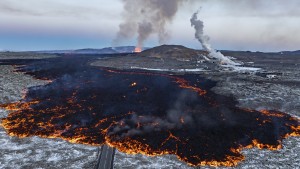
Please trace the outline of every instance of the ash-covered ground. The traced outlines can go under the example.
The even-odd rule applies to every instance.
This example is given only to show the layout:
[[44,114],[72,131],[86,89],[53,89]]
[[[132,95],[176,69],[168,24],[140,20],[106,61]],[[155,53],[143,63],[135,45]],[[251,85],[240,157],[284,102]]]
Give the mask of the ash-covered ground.
[[[196,60],[188,59],[183,59],[179,60],[175,58],[176,62],[168,62],[168,58],[161,58],[157,56],[151,58],[145,57],[146,61],[142,58],[137,58],[136,64],[128,61],[135,57],[131,55],[130,56],[106,59],[102,59],[91,65],[111,67],[122,69],[138,68],[155,69],[175,69],[167,72],[178,73],[182,73],[188,69],[194,70],[197,69],[202,71],[192,72],[199,74],[203,77],[217,81],[217,86],[212,90],[218,94],[234,96],[239,102],[240,107],[250,108],[259,110],[264,109],[279,110],[298,117],[300,116],[300,71],[298,63],[300,63],[300,56],[283,54],[272,54],[237,52],[225,52],[225,54],[235,57],[239,61],[245,62],[245,66],[263,68],[259,71],[244,71],[240,72],[223,70],[219,69],[211,64],[201,64],[204,60],[198,57]],[[37,137],[21,139],[17,138],[12,138],[6,135],[5,131],[1,127],[0,132],[0,156],[5,158],[0,158],[0,168],[93,168],[96,162],[97,148],[84,145],[78,145],[72,144],[56,139],[42,139]],[[300,141],[299,137],[291,137],[283,141],[283,149],[276,151],[249,149],[242,151],[247,159],[240,163],[236,168],[300,168]],[[37,80],[21,73],[15,73],[12,66],[0,66],[1,92],[0,103],[4,103],[13,102],[21,99],[22,93],[27,87],[45,84],[47,82]],[[123,153],[117,152],[115,157],[114,164],[114,168],[192,168],[181,162],[174,156],[169,155],[165,156],[151,157],[140,155],[128,155]],[[169,66],[160,65],[157,67],[152,67],[163,60]],[[0,118],[5,117],[8,112],[1,110],[0,114]],[[127,64],[128,67],[120,67]],[[209,167],[200,167],[203,168],[211,168]]]

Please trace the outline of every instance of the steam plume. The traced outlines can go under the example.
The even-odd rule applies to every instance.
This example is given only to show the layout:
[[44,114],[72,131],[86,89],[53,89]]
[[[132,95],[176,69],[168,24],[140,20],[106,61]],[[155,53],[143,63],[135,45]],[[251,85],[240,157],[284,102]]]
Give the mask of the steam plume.
[[209,52],[209,56],[212,58],[219,60],[221,64],[233,65],[237,65],[238,64],[234,62],[227,57],[225,57],[222,53],[218,52],[214,49],[213,49],[209,43],[209,37],[206,35],[204,35],[204,30],[203,32],[204,26],[204,25],[203,21],[199,20],[197,16],[199,11],[195,12],[190,20],[191,22],[191,26],[195,28],[195,37],[201,44],[203,49]]
[[179,5],[188,0],[123,0],[125,13],[124,14],[124,21],[119,26],[119,31],[116,38],[113,42],[116,46],[121,40],[125,39],[130,38],[136,34],[138,34],[137,41],[137,47],[142,47],[145,40],[152,34],[157,34],[159,39],[160,44],[164,43],[169,37],[169,32],[165,28],[166,24],[171,22],[178,10]]

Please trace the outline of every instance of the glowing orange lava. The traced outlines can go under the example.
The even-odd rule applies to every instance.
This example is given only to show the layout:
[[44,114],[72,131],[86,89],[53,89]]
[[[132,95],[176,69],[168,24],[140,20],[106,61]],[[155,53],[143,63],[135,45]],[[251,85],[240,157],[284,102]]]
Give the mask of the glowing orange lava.
[[134,51],[135,53],[139,53],[143,51],[142,50],[140,47],[136,47]]
[[[197,93],[201,96],[205,96],[207,92],[199,87],[191,85],[190,85],[188,81],[182,78],[175,76],[160,74],[145,72],[128,72],[115,70],[109,69],[107,69],[105,70],[111,73],[126,74],[139,75],[156,76],[166,77],[175,80],[173,81],[179,85],[179,87],[186,89],[189,89],[196,92]],[[138,83],[134,82],[130,85],[132,86],[136,86],[137,84]]]

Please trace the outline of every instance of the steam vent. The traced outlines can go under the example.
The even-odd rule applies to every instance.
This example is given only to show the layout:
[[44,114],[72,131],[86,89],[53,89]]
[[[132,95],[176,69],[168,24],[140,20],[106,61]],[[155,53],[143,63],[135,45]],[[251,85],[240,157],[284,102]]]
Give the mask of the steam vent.
[[88,66],[93,57],[73,56],[62,56],[64,57],[39,60],[5,60],[0,64],[16,64],[16,70],[33,76],[39,79],[48,79],[50,83],[43,86],[31,87],[20,102],[2,105],[1,107],[11,111],[7,118],[2,119],[2,125],[10,136],[22,137],[39,136],[45,138],[60,138],[73,143],[96,145],[107,144],[129,154],[142,154],[152,156],[168,154],[174,154],[181,160],[192,166],[235,166],[245,158],[241,153],[241,149],[256,147],[260,149],[276,150],[282,148],[282,140],[290,136],[299,136],[300,132],[299,120],[282,112],[266,110],[258,111],[236,107],[237,101],[233,98],[216,94],[210,90],[217,83],[194,74],[188,75],[171,75],[130,70],[117,70]]

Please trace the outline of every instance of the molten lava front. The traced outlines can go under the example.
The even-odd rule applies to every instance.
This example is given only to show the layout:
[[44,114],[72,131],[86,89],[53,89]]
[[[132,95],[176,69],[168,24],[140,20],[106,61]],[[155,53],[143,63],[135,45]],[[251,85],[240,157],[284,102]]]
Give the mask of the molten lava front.
[[136,47],[134,51],[135,53],[139,53],[142,52],[142,48],[138,47]]
[[[22,71],[41,79],[48,79],[51,83],[44,86],[31,87],[20,102],[0,106],[11,111],[7,118],[2,119],[2,125],[10,136],[26,137],[37,136],[48,138],[60,138],[75,143],[94,145],[107,144],[129,154],[142,154],[152,156],[168,154],[174,154],[181,160],[192,166],[235,166],[245,158],[241,153],[241,149],[256,147],[263,149],[277,150],[281,147],[282,140],[290,136],[300,136],[300,120],[282,112],[265,110],[259,111],[237,108],[237,101],[233,98],[215,94],[210,90],[216,83],[195,75],[173,76],[162,74],[153,74],[148,72],[122,71],[99,69],[88,66],[91,58],[72,56],[65,56],[60,58],[54,58],[43,61],[30,61],[18,60],[23,66],[18,66],[18,71]],[[4,61],[5,64],[9,64],[13,61]]]

